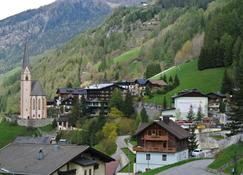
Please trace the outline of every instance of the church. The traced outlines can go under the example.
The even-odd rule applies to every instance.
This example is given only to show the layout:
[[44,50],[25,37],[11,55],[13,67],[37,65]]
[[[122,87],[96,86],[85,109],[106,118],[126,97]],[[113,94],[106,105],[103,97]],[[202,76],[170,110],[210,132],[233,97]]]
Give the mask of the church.
[[29,62],[28,46],[25,44],[23,61],[21,75],[21,82],[20,103],[20,118],[23,119],[43,119],[47,118],[47,107],[46,102],[47,104],[46,96],[45,92],[43,90],[39,81],[32,80],[31,78],[31,74]]

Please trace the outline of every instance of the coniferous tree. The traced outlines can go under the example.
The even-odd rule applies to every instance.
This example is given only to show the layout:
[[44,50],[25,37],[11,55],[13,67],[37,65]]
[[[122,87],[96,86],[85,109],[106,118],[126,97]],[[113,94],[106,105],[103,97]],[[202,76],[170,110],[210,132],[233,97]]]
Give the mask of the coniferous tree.
[[81,97],[80,107],[81,109],[81,115],[82,117],[86,116],[87,110],[86,104],[86,100],[83,94]]
[[197,116],[196,120],[199,121],[200,121],[204,118],[203,117],[202,109],[201,104],[198,109]]
[[167,77],[165,73],[163,79],[167,84],[168,82]]
[[188,121],[193,121],[194,117],[193,106],[191,105],[189,109],[189,111],[187,117]]
[[163,109],[167,109],[167,101],[165,96],[164,95],[163,104]]
[[69,117],[69,121],[72,126],[75,126],[76,124],[76,123],[80,117],[81,116],[79,102],[78,98],[74,98],[73,100],[73,104],[71,112],[71,116]]
[[188,139],[188,148],[190,155],[192,152],[192,151],[198,148],[197,138],[195,132],[195,126],[191,126],[190,124],[189,129],[190,137]]
[[239,57],[240,58],[235,65],[236,66],[235,71],[234,78],[235,76],[235,83],[236,87],[234,88],[230,105],[230,111],[229,113],[230,119],[232,122],[229,126],[230,131],[231,131],[230,135],[234,135],[239,133],[242,132],[243,128],[242,129],[243,121],[243,45]]
[[174,80],[174,86],[176,87],[180,85],[180,81],[177,74],[176,73]]
[[148,116],[145,108],[143,107],[140,113],[141,118],[141,122],[148,122],[149,121],[149,117]]
[[224,75],[224,77],[222,83],[221,89],[221,93],[225,94],[229,93],[230,95],[232,91],[231,79],[229,78],[227,70],[225,70]]
[[169,80],[169,84],[172,85],[174,84],[173,79],[170,75]]
[[233,59],[235,60],[239,59],[240,50],[241,50],[242,41],[241,37],[238,37],[235,42],[233,46],[232,55]]
[[132,116],[133,115],[135,111],[133,105],[133,99],[130,93],[128,92],[126,95],[124,103],[122,112],[128,117]]

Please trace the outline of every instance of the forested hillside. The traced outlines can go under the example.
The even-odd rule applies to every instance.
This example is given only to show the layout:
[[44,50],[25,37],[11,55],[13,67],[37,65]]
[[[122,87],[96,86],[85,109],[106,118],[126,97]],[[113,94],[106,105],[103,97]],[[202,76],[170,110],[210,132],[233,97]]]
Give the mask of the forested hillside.
[[217,9],[214,13],[212,13],[207,24],[205,36],[205,43],[202,50],[199,61],[199,69],[202,69],[218,67],[226,67],[231,66],[234,61],[238,58],[243,48],[243,43],[242,39],[243,35],[243,4],[241,0],[235,0],[230,3],[226,6],[222,8]]
[[[191,0],[185,1],[181,0],[175,1],[159,0],[155,4],[144,7],[130,7],[128,8],[122,7],[115,10],[112,16],[99,28],[82,33],[75,37],[72,41],[48,54],[42,55],[38,62],[32,64],[33,77],[40,80],[49,97],[53,97],[57,87],[63,87],[71,84],[74,86],[85,86],[91,83],[103,82],[147,77],[176,64],[181,64],[188,60],[199,56],[204,42],[204,32],[212,15],[219,9],[225,6],[230,1],[222,0],[217,0],[209,4],[210,0]],[[14,99],[19,90],[19,73],[19,69],[2,77],[3,82],[0,86],[6,89],[0,91],[3,95],[1,100],[2,106],[8,106],[12,109],[1,109],[7,111],[16,111],[17,102]],[[154,67],[160,67],[155,72],[148,70]],[[6,104],[11,104],[15,101],[15,106]],[[150,72],[148,76],[144,72]]]

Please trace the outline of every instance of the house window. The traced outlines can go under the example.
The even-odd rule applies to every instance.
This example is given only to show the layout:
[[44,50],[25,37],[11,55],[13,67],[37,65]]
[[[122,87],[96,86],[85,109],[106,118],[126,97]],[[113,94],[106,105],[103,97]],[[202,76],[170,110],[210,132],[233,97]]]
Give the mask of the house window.
[[28,76],[27,77],[26,75],[25,80],[28,81]]
[[33,100],[33,110],[35,110],[36,106],[36,102],[34,98]]
[[165,148],[167,147],[167,143],[165,141],[163,144],[164,149]]
[[151,130],[149,130],[148,133],[148,135],[151,135]]
[[39,98],[38,100],[38,110],[42,109],[41,108],[40,105],[41,107],[41,102]]
[[150,160],[151,159],[151,155],[150,154],[146,154],[146,160]]
[[89,169],[89,175],[92,175],[92,169]]
[[87,175],[87,170],[85,170],[84,173],[84,175]]
[[167,161],[167,156],[168,155],[164,154],[162,156],[162,161]]

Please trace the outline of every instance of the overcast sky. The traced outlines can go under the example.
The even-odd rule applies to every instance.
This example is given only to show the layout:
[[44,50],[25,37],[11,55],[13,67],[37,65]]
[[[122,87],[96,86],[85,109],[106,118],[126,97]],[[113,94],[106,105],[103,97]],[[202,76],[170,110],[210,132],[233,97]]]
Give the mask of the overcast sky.
[[5,18],[21,12],[30,9],[32,9],[40,7],[40,6],[48,4],[56,0],[0,0],[0,19],[4,19]]

